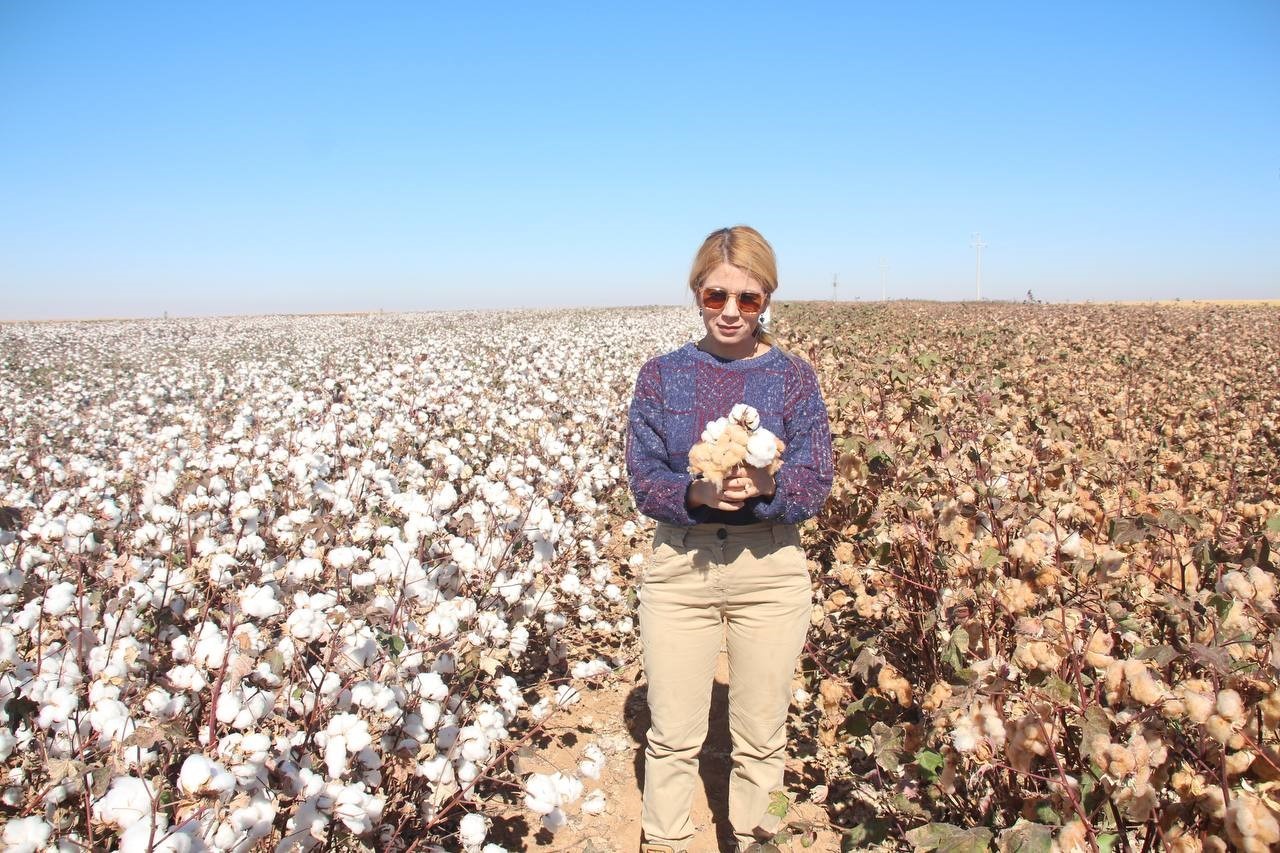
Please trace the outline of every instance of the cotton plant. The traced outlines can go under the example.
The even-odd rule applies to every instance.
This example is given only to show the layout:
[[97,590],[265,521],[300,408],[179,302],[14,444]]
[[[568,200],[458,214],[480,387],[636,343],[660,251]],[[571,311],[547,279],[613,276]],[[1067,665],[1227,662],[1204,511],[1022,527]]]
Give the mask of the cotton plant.
[[740,403],[734,405],[729,413],[706,424],[697,443],[693,445],[688,454],[688,472],[696,478],[708,480],[716,486],[717,490],[722,489],[725,478],[742,466],[764,469],[773,475],[781,466],[785,443],[761,425],[759,412],[753,407]]
[[[588,313],[572,317],[505,314],[484,348],[475,347],[468,329],[499,315],[207,320],[4,327],[2,350],[25,353],[23,369],[0,368],[0,543],[0,701],[23,710],[0,728],[4,804],[46,814],[49,837],[36,823],[18,824],[16,844],[93,840],[130,849],[154,840],[164,850],[248,850],[266,844],[313,846],[334,831],[374,838],[400,822],[413,801],[441,839],[460,828],[464,808],[509,743],[578,700],[582,684],[610,672],[634,628],[622,590],[629,552],[616,550],[606,509],[626,486],[620,446],[599,424],[622,421],[631,379],[659,338],[676,345],[686,333],[670,314],[643,328]],[[30,757],[39,754],[93,771],[105,790],[86,820],[75,774],[58,781]],[[586,637],[616,651],[575,651]],[[485,847],[474,811],[466,837]],[[531,327],[545,348],[533,356],[527,346]]]

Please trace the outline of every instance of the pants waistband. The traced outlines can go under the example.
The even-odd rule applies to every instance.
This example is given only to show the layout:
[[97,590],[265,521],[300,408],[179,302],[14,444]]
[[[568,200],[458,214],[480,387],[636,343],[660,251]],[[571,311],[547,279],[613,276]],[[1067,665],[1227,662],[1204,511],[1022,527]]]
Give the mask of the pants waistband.
[[732,538],[739,540],[747,539],[758,540],[770,539],[776,544],[787,544],[795,535],[795,525],[764,521],[743,525],[736,525],[712,523],[701,523],[686,527],[673,525],[663,522],[658,523],[655,535],[672,544],[684,546],[694,543],[722,542]]

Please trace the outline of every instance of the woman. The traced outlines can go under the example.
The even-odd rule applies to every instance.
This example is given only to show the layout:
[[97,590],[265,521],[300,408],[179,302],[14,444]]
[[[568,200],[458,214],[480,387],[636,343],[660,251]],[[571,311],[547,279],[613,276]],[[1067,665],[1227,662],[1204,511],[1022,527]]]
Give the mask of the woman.
[[[782,788],[790,686],[810,617],[812,590],[796,524],[818,512],[830,492],[833,474],[827,410],[811,365],[777,347],[759,322],[777,286],[776,261],[770,244],[753,228],[738,226],[711,233],[696,255],[689,281],[707,332],[699,341],[648,361],[640,371],[630,409],[626,456],[632,492],[640,512],[658,521],[652,557],[641,584],[639,616],[651,722],[647,737],[642,825],[645,853],[675,853],[693,837],[690,808],[699,751],[705,739],[716,660],[727,636],[732,769],[729,792],[729,818],[741,850],[778,823],[767,815],[771,792]],[[688,452],[708,422],[727,415],[736,403],[746,403],[759,411],[761,424],[786,442],[781,466],[773,477],[763,468],[738,469],[721,487],[687,474]]]

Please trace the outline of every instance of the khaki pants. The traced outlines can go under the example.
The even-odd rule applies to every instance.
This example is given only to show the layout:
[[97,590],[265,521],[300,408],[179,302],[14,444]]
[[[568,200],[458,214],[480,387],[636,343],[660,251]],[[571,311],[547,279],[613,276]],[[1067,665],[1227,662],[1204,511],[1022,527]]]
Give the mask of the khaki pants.
[[697,754],[705,741],[716,662],[727,635],[729,668],[729,714],[733,765],[729,789],[729,819],[741,847],[753,841],[752,830],[762,825],[771,831],[779,821],[767,815],[771,792],[782,788],[791,682],[809,623],[813,589],[796,526],[763,522],[745,526],[697,525],[689,529],[659,523],[654,540],[654,553],[640,584],[639,622],[651,720],[647,738],[642,823],[647,842],[666,842],[678,850],[695,835],[689,810],[698,768]]

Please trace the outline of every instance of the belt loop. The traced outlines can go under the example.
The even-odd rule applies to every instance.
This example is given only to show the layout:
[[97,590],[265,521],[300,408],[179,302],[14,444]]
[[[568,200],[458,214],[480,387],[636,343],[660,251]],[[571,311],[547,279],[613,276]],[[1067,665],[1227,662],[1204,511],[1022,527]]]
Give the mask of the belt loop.
[[675,538],[681,548],[685,547],[686,539],[689,532],[692,528],[688,527],[674,527]]

